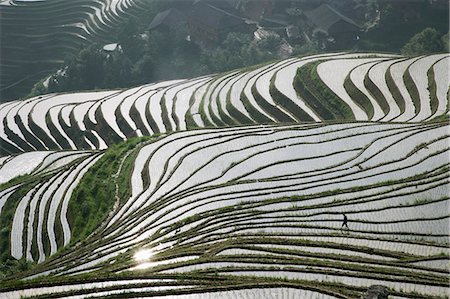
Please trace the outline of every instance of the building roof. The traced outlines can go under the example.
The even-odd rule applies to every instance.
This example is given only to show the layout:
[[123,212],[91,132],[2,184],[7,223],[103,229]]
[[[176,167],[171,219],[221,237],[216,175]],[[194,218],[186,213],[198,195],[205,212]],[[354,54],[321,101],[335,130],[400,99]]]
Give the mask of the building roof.
[[209,4],[206,4],[201,2],[195,5],[191,14],[191,18],[204,25],[217,30],[234,27],[246,23],[243,19],[237,16],[226,11]]
[[120,45],[117,43],[110,43],[112,44],[107,44],[103,46],[103,50],[108,52],[112,52],[119,48],[120,50]]
[[286,27],[289,23],[288,19],[286,14],[275,14],[268,16],[264,16],[261,21],[261,24],[263,24],[263,26],[272,27]]
[[194,6],[200,3],[207,4],[211,5],[217,8],[227,11],[231,13],[235,13],[237,12],[236,7],[239,1],[237,0],[194,0],[193,4]]
[[296,37],[300,36],[300,31],[298,27],[296,26],[287,26],[286,29],[286,34],[288,38],[296,38]]
[[160,26],[161,25],[165,25],[170,26],[178,24],[184,21],[185,20],[185,16],[178,10],[173,8],[166,10],[159,13],[154,17],[148,28],[150,30],[154,29]]
[[320,29],[328,32],[329,28],[333,25],[342,20],[343,21],[348,23],[358,28],[362,28],[363,27],[351,19],[343,15],[335,9],[327,4],[323,4],[315,9],[308,11],[303,12],[309,20]]

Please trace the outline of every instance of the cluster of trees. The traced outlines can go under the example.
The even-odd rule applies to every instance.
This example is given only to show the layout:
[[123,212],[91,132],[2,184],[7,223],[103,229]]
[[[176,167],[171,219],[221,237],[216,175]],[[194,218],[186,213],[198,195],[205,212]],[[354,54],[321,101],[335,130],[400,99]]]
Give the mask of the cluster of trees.
[[[102,45],[92,45],[79,51],[77,55],[66,59],[63,67],[48,80],[44,79],[34,86],[29,96],[53,92],[101,89],[124,88],[157,81],[192,77],[250,66],[278,58],[281,39],[278,35],[271,35],[261,41],[255,41],[252,34],[230,32],[216,48],[204,48],[189,40],[187,31],[185,27],[164,31],[155,31],[147,32],[146,28],[157,11],[169,8],[176,0],[166,2],[156,1],[152,13],[145,18],[131,20],[117,31],[115,40],[120,44],[121,50],[108,53],[102,49]],[[328,0],[343,11],[352,10],[354,16],[361,21],[365,20],[368,29],[355,46],[355,50],[401,52],[405,55],[417,55],[436,52],[448,51],[448,34],[442,35],[448,30],[447,23],[448,17],[444,10],[439,10],[428,3],[401,3],[389,1],[365,0],[355,0],[339,2]],[[313,42],[305,43],[294,46],[294,54],[310,54],[318,52],[318,46]],[[303,6],[318,5],[314,0],[299,0]],[[44,86],[43,81],[48,81],[48,85]],[[416,13],[420,7],[420,16]]]
[[449,52],[449,33],[443,35],[435,29],[431,28],[427,28],[413,36],[404,46],[401,50],[402,55],[421,55],[431,53],[445,52]]
[[[445,7],[431,1],[383,1],[377,0],[374,6],[377,16],[373,22],[362,36],[358,44],[359,50],[398,52],[408,43],[413,36],[421,32],[428,27],[436,30],[441,36],[448,31],[448,5]],[[435,51],[442,51],[439,46],[434,45],[430,48],[429,52],[433,52],[431,49],[435,49]]]
[[154,31],[143,33],[142,28],[136,23],[130,22],[119,31],[116,37],[121,49],[111,52],[104,51],[100,45],[92,45],[81,50],[77,55],[66,60],[64,67],[49,78],[47,88],[43,84],[44,80],[34,86],[30,96],[51,92],[120,88],[134,86],[157,81],[181,78],[187,78],[249,66],[277,58],[281,38],[275,35],[259,41],[254,41],[251,34],[231,32],[215,49],[206,49],[189,40],[187,30],[183,28],[166,32]]

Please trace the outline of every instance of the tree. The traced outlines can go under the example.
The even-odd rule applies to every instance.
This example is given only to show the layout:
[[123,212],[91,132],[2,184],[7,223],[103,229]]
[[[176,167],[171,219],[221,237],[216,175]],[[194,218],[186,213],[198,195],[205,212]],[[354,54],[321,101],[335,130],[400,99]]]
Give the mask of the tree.
[[444,52],[449,52],[449,44],[450,42],[449,37],[449,33],[445,34],[442,38],[443,48]]
[[235,32],[232,32],[228,33],[225,39],[222,43],[221,48],[222,48],[230,52],[237,53],[245,46],[251,43],[252,39],[252,37],[248,34]]
[[81,51],[79,55],[76,59],[76,66],[78,69],[78,75],[80,76],[80,80],[83,82],[81,88],[92,89],[100,88],[103,84],[104,72],[103,67],[103,63],[106,57],[106,55],[95,45],[93,46]]
[[139,27],[135,20],[129,19],[118,31],[117,36],[117,40],[121,47],[125,55],[134,63],[141,58],[144,53],[144,48],[145,42],[139,33]]
[[147,55],[144,55],[134,66],[132,70],[133,77],[135,78],[135,82],[134,83],[140,84],[152,82],[153,76],[154,66],[154,62],[151,56]]
[[44,94],[47,92],[47,88],[44,85],[44,81],[46,81],[48,77],[47,77],[43,79],[42,80],[35,84],[30,92],[27,96],[28,97],[32,97]]
[[441,39],[441,34],[436,30],[432,28],[427,28],[413,36],[404,46],[401,50],[402,55],[409,55],[411,56],[416,55],[420,55],[433,53],[440,52],[444,51],[444,46]]
[[48,90],[50,92],[83,90],[88,89],[95,89],[103,87],[104,77],[105,74],[104,69],[104,62],[106,59],[106,54],[100,50],[98,46],[94,45],[80,51],[77,56],[69,59],[65,62],[66,66],[51,77],[49,81]]
[[113,53],[108,55],[104,63],[104,71],[105,75],[103,85],[104,88],[109,88],[126,87],[130,85],[130,81],[132,69],[132,64],[130,60],[123,53],[117,52],[119,53]]
[[281,38],[280,36],[275,34],[272,34],[262,39],[258,42],[258,47],[263,51],[265,51],[271,53],[277,53],[278,50],[281,43]]

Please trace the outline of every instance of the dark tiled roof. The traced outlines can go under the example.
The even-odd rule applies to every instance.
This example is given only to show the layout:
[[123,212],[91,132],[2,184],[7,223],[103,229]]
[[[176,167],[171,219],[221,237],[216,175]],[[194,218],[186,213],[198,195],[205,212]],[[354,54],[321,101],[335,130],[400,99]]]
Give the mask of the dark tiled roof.
[[300,31],[298,27],[296,26],[290,26],[286,27],[286,33],[289,38],[294,37],[298,37],[300,35]]
[[235,8],[238,1],[239,0],[194,0],[193,4],[194,6],[201,3],[204,4],[208,4],[220,9],[227,11],[231,13],[235,13],[237,12]]
[[343,15],[339,12],[327,4],[323,4],[315,9],[305,12],[305,14],[310,21],[320,29],[324,30],[324,31],[328,32],[329,28],[337,22],[342,20],[358,28],[362,28],[363,27],[351,19]]
[[206,26],[215,29],[221,29],[234,27],[243,24],[244,20],[241,18],[228,12],[208,4],[206,4],[199,2],[194,8],[191,14],[191,18],[195,20],[200,23],[202,23]]
[[150,24],[148,28],[150,30],[151,30],[163,24],[170,26],[181,22],[185,20],[184,16],[179,10],[170,8],[172,9],[169,9],[161,12],[156,15]]
[[270,26],[286,26],[290,23],[289,22],[287,19],[287,15],[283,14],[274,14],[272,15],[267,17],[263,17],[262,22],[262,23],[267,24]]

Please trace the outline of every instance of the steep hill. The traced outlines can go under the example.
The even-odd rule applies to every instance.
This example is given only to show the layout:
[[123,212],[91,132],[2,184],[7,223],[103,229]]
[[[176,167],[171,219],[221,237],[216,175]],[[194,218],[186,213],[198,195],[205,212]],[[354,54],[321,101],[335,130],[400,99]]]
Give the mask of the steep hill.
[[25,95],[20,90],[30,90],[33,84],[47,74],[57,70],[62,64],[65,58],[78,52],[83,47],[94,42],[101,43],[111,42],[112,33],[129,18],[143,13],[151,2],[139,0],[108,0],[104,1],[92,0],[56,0],[48,1],[1,0],[0,5],[0,26],[1,30],[0,39],[1,50],[0,55],[0,91],[3,100]]
[[[140,293],[173,295],[187,293],[245,290],[256,288],[291,287],[305,293],[326,294],[333,298],[357,298],[372,284],[386,285],[399,298],[421,295],[443,296],[447,293],[448,272],[449,138],[447,124],[383,124],[361,122],[344,124],[270,125],[223,129],[205,129],[174,133],[156,140],[133,141],[109,150],[104,154],[93,152],[69,159],[82,159],[71,166],[68,160],[60,161],[61,167],[50,171],[57,160],[54,153],[48,154],[34,172],[35,183],[5,188],[4,206],[0,216],[2,227],[12,227],[9,245],[12,257],[43,263],[30,272],[16,274],[15,278],[48,276],[35,284],[27,281],[26,287],[11,281],[4,290],[22,289],[3,296],[39,295],[43,297],[68,295],[99,296],[120,292],[124,296],[135,296]],[[91,201],[91,196],[115,210],[86,209],[82,203]],[[118,186],[112,194],[101,194],[100,181],[109,178]],[[342,226],[343,212],[349,217],[348,228]],[[102,192],[114,191],[114,183],[104,183],[110,188]],[[72,245],[54,254],[61,245]],[[93,226],[92,218],[101,218]]]
[[372,53],[337,53],[284,60],[252,69],[191,79],[160,82],[124,90],[55,94],[50,94],[22,101],[15,101],[0,105],[0,149],[2,154],[11,154],[33,150],[86,149],[102,149],[128,138],[200,127],[217,127],[256,124],[365,120],[381,122],[410,122],[427,121],[449,112],[448,89],[448,68],[450,57],[447,53],[412,58]]
[[75,298],[97,297],[214,298],[361,298],[372,284],[388,287],[392,298],[444,298],[448,293],[449,249],[449,97],[449,53],[412,57],[372,53],[333,53],[278,61],[249,69],[191,79],[161,82],[124,90],[98,91],[47,95],[0,105],[0,298]]

